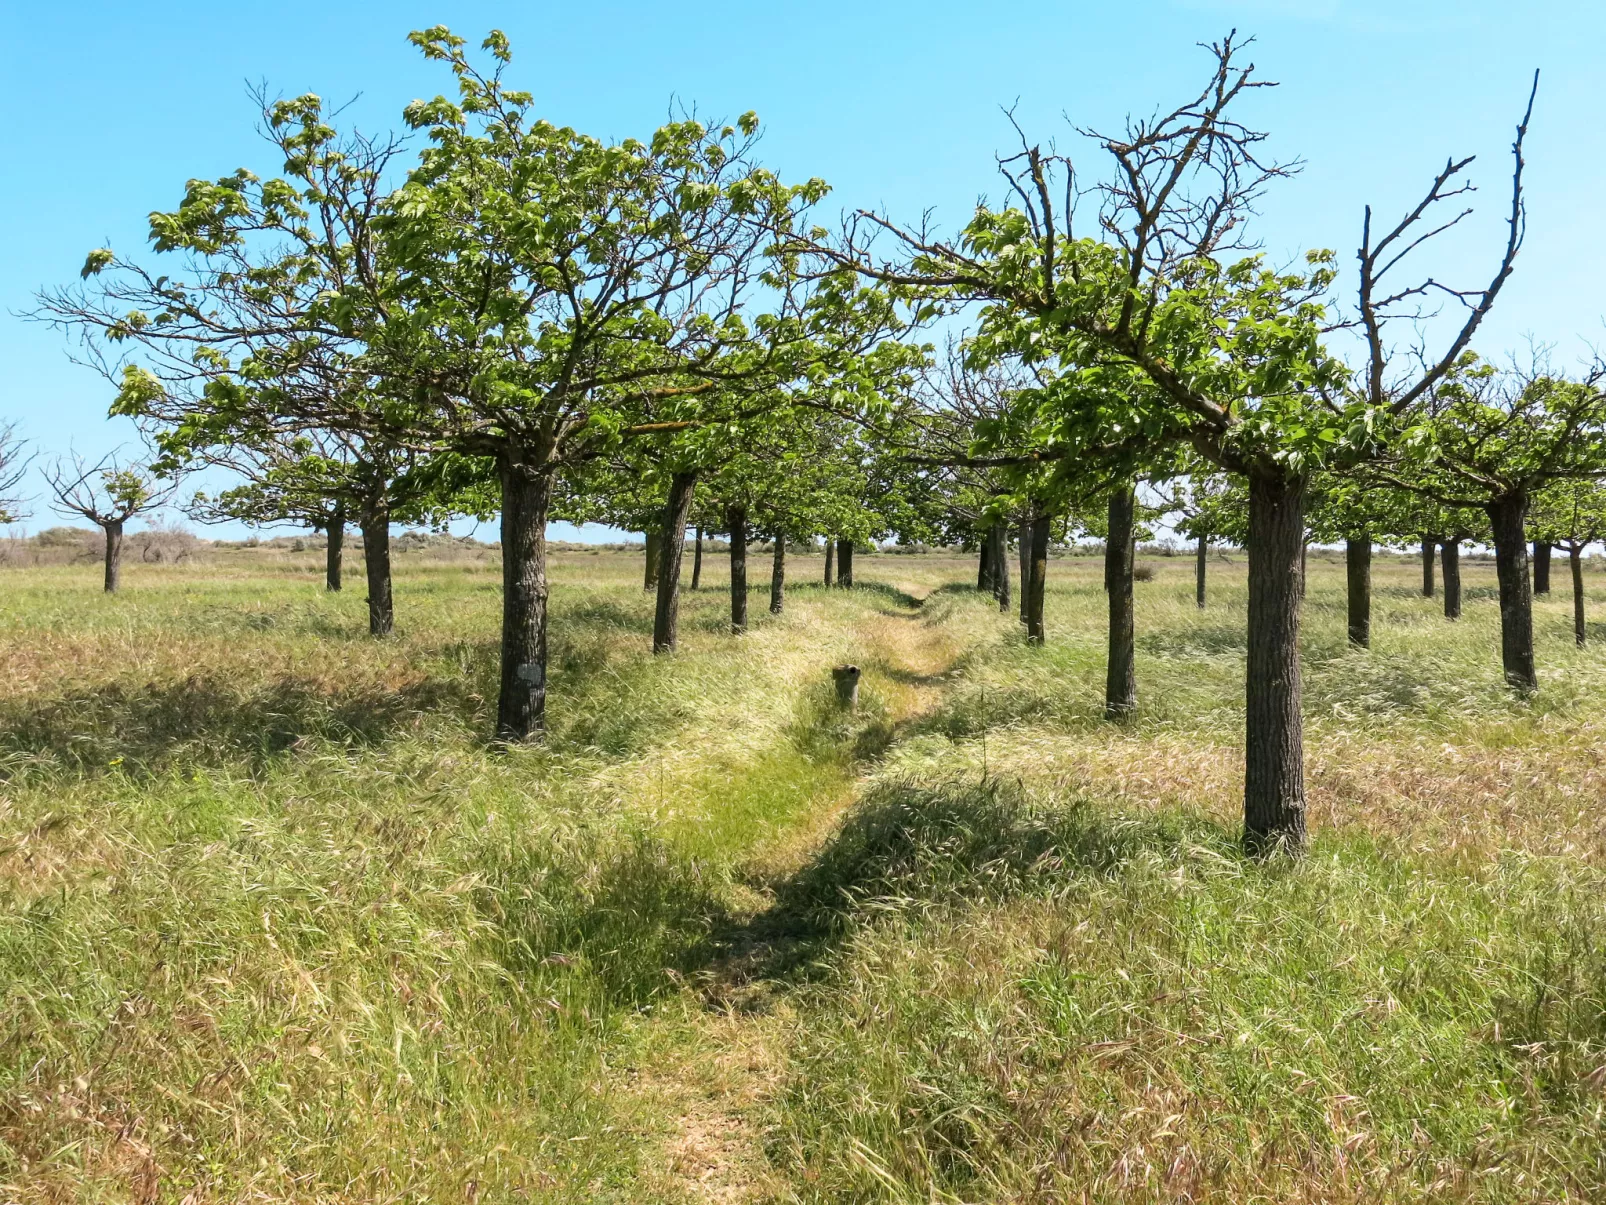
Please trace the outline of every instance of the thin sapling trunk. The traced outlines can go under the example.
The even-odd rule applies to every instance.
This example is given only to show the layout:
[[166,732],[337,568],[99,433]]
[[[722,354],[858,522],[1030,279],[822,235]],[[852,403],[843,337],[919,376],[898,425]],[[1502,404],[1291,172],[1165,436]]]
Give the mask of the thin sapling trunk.
[[697,526],[695,534],[694,558],[691,587],[694,592],[699,589],[702,566],[703,550],[703,527]]
[[834,583],[835,540],[828,535],[824,541],[824,586],[828,589],[833,587]]
[[778,532],[774,539],[770,600],[769,609],[771,614],[778,615],[782,614],[784,609],[785,563],[786,554],[784,537]]
[[1195,594],[1196,608],[1203,610],[1206,606],[1206,591],[1208,548],[1209,544],[1207,536],[1199,535],[1196,542],[1196,587]]
[[1586,646],[1585,597],[1582,564],[1583,545],[1575,541],[1568,546],[1569,561],[1572,585],[1575,638],[1577,646],[1582,647]]
[[1029,644],[1042,645],[1046,638],[1044,614],[1044,601],[1051,517],[1046,514],[1038,514],[1032,521],[1029,539],[1030,549],[1030,571],[1027,589],[1026,612],[1027,638]]

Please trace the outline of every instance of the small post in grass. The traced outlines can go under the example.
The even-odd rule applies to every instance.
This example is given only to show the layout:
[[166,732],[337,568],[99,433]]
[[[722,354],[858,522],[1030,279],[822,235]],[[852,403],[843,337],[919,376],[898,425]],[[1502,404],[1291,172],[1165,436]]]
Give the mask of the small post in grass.
[[856,708],[858,687],[861,674],[860,668],[856,665],[849,664],[834,667],[832,673],[839,705],[845,709],[852,710]]

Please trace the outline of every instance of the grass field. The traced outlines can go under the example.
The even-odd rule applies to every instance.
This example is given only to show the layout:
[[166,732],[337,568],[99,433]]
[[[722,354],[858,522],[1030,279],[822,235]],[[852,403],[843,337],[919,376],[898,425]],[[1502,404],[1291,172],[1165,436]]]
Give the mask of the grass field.
[[[767,580],[754,580],[754,630],[732,639],[719,560],[683,604],[681,652],[653,659],[637,556],[562,552],[553,571],[552,738],[546,748],[490,749],[500,575],[492,562],[398,559],[396,637],[370,641],[360,587],[326,597],[315,559],[237,552],[187,567],[131,566],[122,596],[103,598],[93,566],[0,572],[0,1202],[522,1202],[1599,1201],[1606,1193],[1606,627],[1577,651],[1564,593],[1537,606],[1542,692],[1522,702],[1501,685],[1492,565],[1466,565],[1466,618],[1451,626],[1419,591],[1415,559],[1378,563],[1372,651],[1345,648],[1342,565],[1314,558],[1305,618],[1306,705],[1313,850],[1302,864],[1246,862],[1236,848],[1245,621],[1242,557],[1213,563],[1209,608],[1194,609],[1191,560],[1159,558],[1138,595],[1140,713],[1122,726],[1102,721],[1103,600],[1098,560],[1053,561],[1042,650],[973,590],[973,562],[936,556],[862,556],[854,592],[821,590],[818,559],[794,558],[786,615],[766,615]],[[866,667],[858,712],[833,708],[828,668],[849,659]],[[1591,606],[1606,606],[1606,574],[1589,573]]]

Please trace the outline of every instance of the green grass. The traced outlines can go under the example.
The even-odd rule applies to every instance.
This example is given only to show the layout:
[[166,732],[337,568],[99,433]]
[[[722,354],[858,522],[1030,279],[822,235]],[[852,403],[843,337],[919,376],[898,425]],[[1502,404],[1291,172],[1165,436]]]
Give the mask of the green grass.
[[[819,562],[797,561],[786,615],[770,618],[755,583],[752,633],[731,639],[719,559],[684,606],[682,651],[654,659],[636,557],[563,553],[554,566],[551,741],[507,752],[489,745],[500,574],[489,562],[400,557],[397,637],[368,640],[360,588],[326,597],[314,560],[240,551],[189,567],[131,566],[123,596],[102,598],[91,566],[0,573],[0,1201],[529,1201],[1594,1200],[1606,1195],[1605,657],[1573,646],[1566,598],[1539,604],[1540,695],[1518,701],[1499,682],[1492,567],[1468,564],[1466,618],[1451,626],[1417,593],[1415,560],[1379,561],[1373,651],[1344,647],[1341,567],[1317,557],[1305,619],[1306,707],[1314,850],[1303,863],[1249,864],[1235,846],[1244,649],[1242,564],[1213,563],[1210,607],[1193,608],[1190,560],[1160,560],[1138,593],[1140,712],[1120,726],[1101,719],[1103,599],[1096,560],[1054,561],[1043,650],[966,586],[974,566],[941,557],[863,557],[852,595],[813,587]],[[858,713],[833,707],[828,668],[851,659],[867,669]],[[1606,575],[1590,572],[1591,606],[1606,603]]]

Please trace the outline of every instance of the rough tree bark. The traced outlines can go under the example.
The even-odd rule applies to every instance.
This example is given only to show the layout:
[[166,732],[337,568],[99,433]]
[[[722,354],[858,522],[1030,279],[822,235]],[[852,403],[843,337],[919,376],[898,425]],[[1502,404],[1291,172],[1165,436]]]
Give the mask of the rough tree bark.
[[369,631],[371,636],[387,636],[393,631],[394,619],[391,574],[390,515],[388,506],[377,504],[364,510],[359,521],[363,540],[365,572],[368,590]]
[[1303,771],[1302,693],[1299,645],[1306,480],[1262,468],[1249,474],[1250,498],[1248,553],[1248,648],[1246,686],[1245,846],[1254,854],[1302,850],[1306,840],[1306,807]]
[[835,540],[828,535],[824,541],[824,586],[828,589],[833,587],[834,583]]
[[643,588],[644,592],[654,591],[657,586],[661,564],[661,532],[647,530],[644,534],[644,569]]
[[104,593],[116,593],[119,587],[121,559],[124,531],[124,521],[117,520],[102,525],[105,539],[104,544]]
[[1348,640],[1354,646],[1370,648],[1371,592],[1371,572],[1372,548],[1370,534],[1346,539],[1345,555],[1346,563]]
[[769,610],[771,614],[778,615],[782,614],[784,609],[785,563],[786,552],[784,535],[776,533],[774,543]]
[[1576,644],[1580,647],[1586,646],[1585,597],[1582,567],[1582,545],[1575,542],[1569,545],[1568,552],[1572,584],[1575,638]]
[[1550,591],[1550,574],[1552,545],[1541,541],[1534,541],[1532,555],[1533,562],[1532,573],[1534,595],[1548,595]]
[[746,631],[748,620],[748,606],[746,568],[746,558],[748,537],[746,508],[738,505],[727,506],[726,515],[730,541],[730,575],[731,629],[733,634],[740,635]]
[[1442,542],[1441,548],[1444,617],[1453,622],[1461,617],[1461,584],[1459,554],[1460,540],[1456,537]]
[[1532,626],[1532,600],[1525,527],[1528,498],[1519,492],[1495,500],[1486,507],[1493,530],[1500,603],[1502,664],[1506,679],[1515,689],[1526,693],[1537,689]]
[[1196,608],[1205,610],[1206,604],[1206,592],[1208,545],[1208,538],[1202,535],[1196,538]]
[[1108,505],[1108,535],[1105,558],[1105,586],[1108,604],[1108,641],[1105,716],[1110,719],[1122,719],[1136,709],[1137,687],[1135,676],[1135,626],[1133,593],[1135,542],[1135,491],[1131,485],[1123,485],[1111,493]]
[[990,558],[993,569],[993,589],[995,597],[999,604],[1001,612],[1008,613],[1011,607],[1011,575],[1008,560],[1007,527],[1000,523],[994,525],[989,534],[992,547]]
[[496,734],[503,742],[539,739],[543,736],[547,677],[548,585],[546,575],[546,530],[552,495],[552,478],[521,455],[504,453],[499,469],[502,492],[500,531],[503,566],[503,606],[500,674]]
[[1430,539],[1424,539],[1421,546],[1422,580],[1422,593],[1425,598],[1434,598],[1435,590],[1435,556],[1437,543]]
[[678,640],[678,621],[679,585],[685,545],[685,530],[692,504],[696,481],[695,473],[676,473],[672,476],[669,495],[665,510],[664,528],[660,540],[660,555],[652,648],[655,654],[673,652]]
[[343,551],[346,523],[345,512],[343,506],[335,509],[326,529],[327,536],[326,553],[326,591],[337,592],[342,590],[343,564]]
[[1026,612],[1027,637],[1030,644],[1041,645],[1045,640],[1044,601],[1051,516],[1038,512],[1032,521],[1029,538],[1030,548],[1030,571],[1027,589]]
[[692,579],[690,588],[694,591],[699,589],[702,566],[703,548],[703,527],[697,526],[695,535],[694,557]]
[[837,583],[839,588],[850,589],[854,587],[853,568],[853,556],[854,548],[853,541],[849,539],[840,539],[837,543]]

